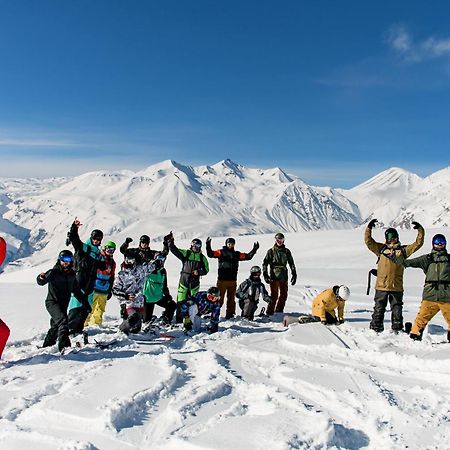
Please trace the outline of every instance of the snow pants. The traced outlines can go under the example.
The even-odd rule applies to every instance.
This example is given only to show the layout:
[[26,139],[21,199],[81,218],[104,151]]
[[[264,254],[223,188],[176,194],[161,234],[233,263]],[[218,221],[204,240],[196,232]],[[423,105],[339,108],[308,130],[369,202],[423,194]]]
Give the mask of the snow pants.
[[53,346],[58,340],[58,347],[60,351],[65,347],[70,347],[68,317],[66,311],[68,306],[52,301],[46,301],[46,308],[50,315],[50,328],[48,331],[43,343],[43,347]]
[[239,300],[239,306],[241,309],[241,317],[243,317],[247,319],[252,320],[254,319],[254,315],[256,311],[258,306],[258,302],[257,301],[253,301],[250,299],[247,299],[243,300]]
[[271,300],[270,304],[268,304],[266,313],[268,315],[272,315],[276,312],[283,312],[287,298],[288,294],[288,282],[280,280],[274,280],[270,282],[270,292]]
[[220,292],[220,301],[221,307],[224,303],[225,298],[225,294],[227,298],[226,305],[226,319],[233,317],[236,311],[236,304],[235,297],[237,285],[237,281],[219,280],[217,282],[217,287]]
[[127,309],[128,317],[124,319],[119,328],[123,332],[128,335],[130,333],[139,333],[142,327],[143,309],[139,308],[139,310]]
[[200,288],[200,284],[193,286],[188,287],[184,285],[180,282],[178,286],[177,297],[176,319],[176,323],[183,323],[183,318],[181,310],[181,303],[189,297],[193,297],[198,292]]
[[92,308],[92,312],[88,315],[85,321],[84,326],[88,326],[91,322],[96,325],[102,325],[103,315],[106,309],[107,297],[108,297],[107,293],[93,292],[89,297],[89,302]]
[[144,315],[143,322],[149,322],[153,316],[155,304],[165,309],[162,315],[166,319],[168,323],[171,323],[174,314],[177,307],[177,305],[173,300],[171,295],[165,295],[162,299],[155,303],[145,302],[144,307]]
[[434,301],[422,300],[419,310],[411,330],[411,334],[420,335],[430,320],[431,320],[440,310],[444,318],[447,323],[448,331],[450,331],[450,302],[438,302]]
[[403,318],[402,314],[403,300],[403,292],[383,291],[376,290],[374,298],[374,310],[372,315],[372,319],[370,323],[370,328],[377,332],[382,332],[384,329],[384,317],[388,301],[389,301],[391,309],[391,328],[395,331],[399,331],[403,329]]
[[0,359],[2,356],[2,354],[10,334],[10,330],[6,324],[0,319]]

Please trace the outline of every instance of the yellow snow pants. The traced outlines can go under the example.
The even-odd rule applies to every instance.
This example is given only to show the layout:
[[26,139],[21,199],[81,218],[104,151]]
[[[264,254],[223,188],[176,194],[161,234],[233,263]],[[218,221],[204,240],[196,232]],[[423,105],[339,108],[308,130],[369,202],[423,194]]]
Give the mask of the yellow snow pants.
[[105,311],[107,300],[107,293],[101,293],[93,292],[93,299],[91,307],[92,307],[92,312],[88,316],[85,322],[85,326],[88,326],[91,322],[96,325],[101,325],[102,323],[103,315]]
[[447,323],[448,329],[450,331],[450,302],[438,302],[434,301],[422,300],[419,310],[411,330],[411,334],[420,334],[420,330],[423,330],[430,320],[431,320],[440,310],[444,318]]

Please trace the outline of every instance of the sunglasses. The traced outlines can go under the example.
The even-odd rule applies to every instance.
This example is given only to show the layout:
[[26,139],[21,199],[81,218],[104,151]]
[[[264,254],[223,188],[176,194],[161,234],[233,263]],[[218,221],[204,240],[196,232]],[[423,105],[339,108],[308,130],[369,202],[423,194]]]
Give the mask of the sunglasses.
[[59,258],[60,261],[66,263],[71,263],[73,262],[73,258],[69,256],[63,256]]
[[433,245],[437,245],[436,246],[440,245],[444,246],[446,245],[446,241],[441,239],[437,239],[433,241]]

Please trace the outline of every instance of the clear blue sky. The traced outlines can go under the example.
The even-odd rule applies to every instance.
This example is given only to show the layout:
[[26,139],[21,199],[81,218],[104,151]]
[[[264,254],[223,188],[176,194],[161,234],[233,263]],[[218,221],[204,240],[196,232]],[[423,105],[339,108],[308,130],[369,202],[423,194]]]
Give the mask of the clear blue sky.
[[423,176],[450,164],[450,3],[445,1],[308,1],[182,0],[176,1],[0,0],[0,176],[32,176],[71,175],[99,169],[139,169],[164,159],[173,159],[184,164],[210,164],[226,158],[251,167],[280,167],[314,184],[350,187],[387,168],[397,165]]

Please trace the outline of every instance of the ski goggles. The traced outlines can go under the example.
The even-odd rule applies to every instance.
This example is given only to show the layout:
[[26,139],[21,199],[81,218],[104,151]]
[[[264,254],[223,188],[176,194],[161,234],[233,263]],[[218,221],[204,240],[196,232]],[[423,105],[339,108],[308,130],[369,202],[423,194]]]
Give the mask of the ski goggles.
[[389,232],[388,234],[387,232],[386,239],[387,241],[391,241],[397,239],[398,239],[398,234],[397,234],[393,232]]
[[285,240],[284,238],[278,238],[274,240],[277,242],[275,243],[282,244],[283,244]]
[[208,293],[207,295],[207,299],[210,301],[215,302],[219,300],[220,300],[220,296],[216,296],[213,294]]
[[199,249],[199,247],[200,249],[202,245],[201,244],[196,242],[197,243],[192,243],[191,246]]
[[73,257],[69,256],[63,256],[59,257],[59,260],[65,263],[72,263],[73,261]]
[[446,244],[446,240],[440,237],[433,240],[433,245],[437,245],[436,246],[440,245],[445,246]]
[[115,248],[113,247],[105,247],[104,249],[106,253],[113,254],[115,252]]

